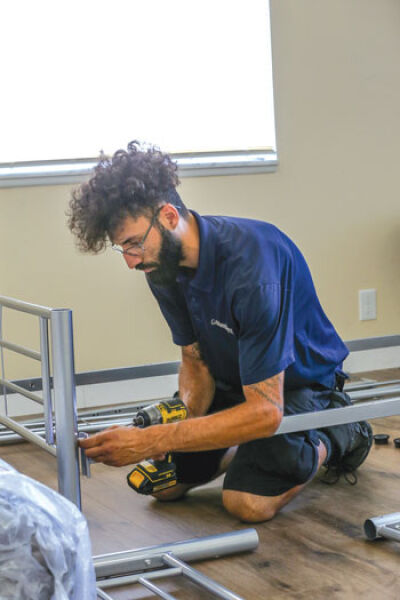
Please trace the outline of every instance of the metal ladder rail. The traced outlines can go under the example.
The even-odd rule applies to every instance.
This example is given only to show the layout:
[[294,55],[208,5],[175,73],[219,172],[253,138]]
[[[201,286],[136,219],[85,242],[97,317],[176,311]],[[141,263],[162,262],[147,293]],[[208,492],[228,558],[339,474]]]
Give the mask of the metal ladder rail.
[[[45,440],[7,415],[0,417],[0,423],[48,452],[57,458],[58,489],[60,493],[75,504],[81,509],[81,501],[78,450],[77,445],[77,414],[75,385],[72,318],[72,311],[68,309],[55,309],[28,303],[12,298],[0,296],[0,326],[4,308],[26,313],[39,317],[40,339],[40,352],[3,340],[2,327],[0,327],[0,343],[2,374],[0,383],[3,387],[3,392],[7,412],[6,390],[10,389],[44,406]],[[6,379],[4,369],[3,348],[21,354],[40,362],[43,382],[43,397],[14,384]],[[50,324],[54,396],[56,444],[55,445],[50,372],[49,341],[49,322]]]
[[181,575],[195,583],[215,596],[224,600],[243,600],[241,597],[187,564],[187,561],[210,559],[255,549],[258,544],[258,535],[255,529],[244,529],[228,533],[222,534],[134,550],[97,556],[93,557],[97,580],[97,595],[103,600],[108,600],[112,598],[104,590],[114,587],[139,583],[160,597],[169,600],[177,600],[172,596],[151,582],[156,579]]

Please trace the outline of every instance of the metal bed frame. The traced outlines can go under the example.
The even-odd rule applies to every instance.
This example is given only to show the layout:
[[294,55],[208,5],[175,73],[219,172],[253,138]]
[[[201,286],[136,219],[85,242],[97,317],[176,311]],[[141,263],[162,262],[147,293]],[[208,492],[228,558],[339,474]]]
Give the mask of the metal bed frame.
[[[72,311],[68,309],[57,309],[31,304],[11,298],[0,296],[0,349],[1,371],[0,384],[3,388],[5,416],[0,416],[0,423],[24,439],[37,445],[57,458],[58,487],[60,493],[81,509],[79,458],[77,439],[79,435],[76,400],[73,341]],[[93,557],[96,575],[96,595],[103,600],[113,600],[103,589],[120,585],[138,583],[156,595],[167,600],[174,600],[173,596],[167,593],[153,583],[153,579],[182,575],[222,600],[243,600],[242,598],[190,566],[181,559],[198,560],[252,550],[258,546],[258,534],[253,528],[241,531],[124,552]],[[3,312],[4,308],[30,314],[39,318],[40,352],[3,339]],[[42,383],[42,397],[6,379],[3,349],[21,354],[41,363]],[[8,416],[7,390],[18,393],[44,407],[44,438],[38,433]],[[89,462],[81,452],[81,474],[90,475]]]
[[[81,508],[80,479],[76,438],[77,434],[77,412],[76,405],[72,318],[72,311],[68,309],[55,309],[28,303],[11,298],[0,296],[0,341],[1,373],[0,384],[3,388],[5,416],[0,415],[0,423],[29,441],[37,445],[57,458],[58,488],[61,494]],[[40,352],[3,340],[3,308],[30,314],[39,318]],[[25,389],[6,379],[4,364],[3,348],[40,362],[43,385],[42,396]],[[45,429],[45,439],[28,428],[8,416],[7,389],[17,393],[43,406]],[[53,386],[51,386],[51,372],[53,376]],[[52,359],[52,370],[50,364],[50,354]]]
[[[27,440],[39,446],[57,458],[58,484],[60,493],[81,508],[79,456],[77,445],[77,439],[79,434],[76,401],[72,320],[72,311],[68,309],[54,309],[0,296],[0,336],[1,376],[0,383],[3,387],[6,416],[0,416],[0,424]],[[98,597],[104,600],[112,598],[103,590],[109,587],[137,582],[165,600],[173,600],[173,596],[165,592],[149,580],[179,574],[196,582],[216,596],[228,600],[241,600],[238,596],[184,563],[181,559],[193,560],[255,549],[258,543],[258,537],[254,529],[236,532],[126,552],[93,557],[96,571]],[[396,415],[400,414],[400,397],[379,399],[378,397],[400,392],[397,380],[390,386],[377,387],[370,383],[350,386],[349,393],[356,400],[372,396],[378,399],[347,407],[284,417],[275,435]],[[3,308],[24,312],[39,317],[40,343],[40,352],[3,340]],[[41,362],[43,389],[42,397],[6,379],[4,369],[3,348],[18,353]],[[43,432],[36,430],[29,424],[22,424],[7,416],[7,389],[20,394],[43,406],[44,414]],[[82,456],[81,464],[82,474],[90,475],[89,465]],[[100,419],[90,429],[102,428],[112,423]],[[119,414],[114,423],[128,424]],[[52,359],[53,387],[51,381],[50,355]],[[87,423],[79,427],[88,429]]]
[[255,529],[244,529],[239,531],[156,546],[125,552],[95,556],[94,561],[97,583],[97,591],[98,597],[104,600],[110,600],[110,597],[104,590],[112,587],[139,583],[160,597],[169,600],[175,600],[174,596],[168,594],[152,582],[156,579],[181,575],[208,591],[215,596],[227,600],[243,600],[241,597],[226,588],[188,565],[185,561],[203,560],[209,558],[215,558],[239,552],[254,550],[258,544],[258,536]]

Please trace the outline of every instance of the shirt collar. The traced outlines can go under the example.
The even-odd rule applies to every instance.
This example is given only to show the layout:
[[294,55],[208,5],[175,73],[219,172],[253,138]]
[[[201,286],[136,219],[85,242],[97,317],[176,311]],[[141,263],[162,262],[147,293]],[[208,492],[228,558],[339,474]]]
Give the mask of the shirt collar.
[[[209,292],[212,288],[214,284],[215,261],[216,241],[216,234],[209,220],[201,216],[193,210],[190,211],[195,218],[198,226],[199,234],[199,263],[194,275],[190,282],[190,286],[202,291]],[[181,281],[185,277],[178,274],[177,282]]]

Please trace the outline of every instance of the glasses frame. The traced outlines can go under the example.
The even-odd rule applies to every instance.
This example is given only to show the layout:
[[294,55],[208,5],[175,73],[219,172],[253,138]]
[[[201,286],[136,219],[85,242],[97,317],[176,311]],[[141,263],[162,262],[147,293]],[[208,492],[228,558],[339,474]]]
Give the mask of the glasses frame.
[[[134,242],[125,250],[116,244],[112,244],[111,249],[123,255],[131,256],[136,257],[144,254],[145,248],[145,242],[152,228],[157,220],[157,218],[163,206],[160,206],[153,215],[149,225],[141,240],[138,242]],[[132,246],[138,249],[137,251],[132,253]]]

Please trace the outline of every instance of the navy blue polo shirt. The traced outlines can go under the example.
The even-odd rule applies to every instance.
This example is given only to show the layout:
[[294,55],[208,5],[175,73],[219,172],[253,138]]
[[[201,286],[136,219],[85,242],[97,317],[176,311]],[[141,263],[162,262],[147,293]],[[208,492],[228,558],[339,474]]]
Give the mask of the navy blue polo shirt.
[[348,351],[323,311],[317,296],[308,267],[300,251],[288,237],[273,225],[255,220],[215,216],[200,216],[192,211],[199,227],[200,239],[199,264],[197,270],[181,269],[175,284],[167,287],[157,286],[147,281],[171,330],[175,345],[184,346],[198,342],[204,359],[213,377],[239,390],[241,386],[259,382],[285,370],[285,388],[290,389],[313,384],[334,387],[335,371],[339,370]]

